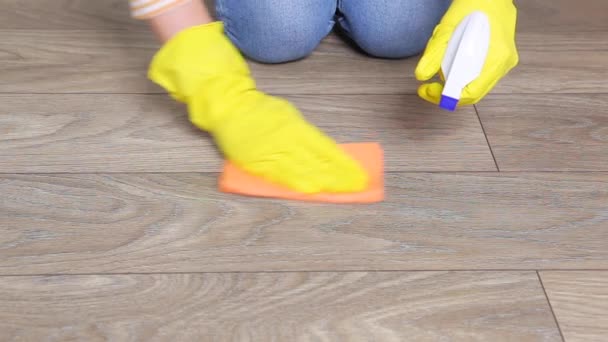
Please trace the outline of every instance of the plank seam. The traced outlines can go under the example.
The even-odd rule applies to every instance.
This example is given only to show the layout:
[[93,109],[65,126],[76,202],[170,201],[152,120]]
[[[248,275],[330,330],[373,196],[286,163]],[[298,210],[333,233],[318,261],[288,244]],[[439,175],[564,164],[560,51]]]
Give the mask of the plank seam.
[[493,150],[487,134],[478,110],[477,105],[473,105],[476,114],[483,133],[487,144],[494,162],[496,168],[498,172],[500,172],[500,168],[499,166]]
[[548,295],[540,274],[539,270],[535,270],[540,284],[544,294],[546,300],[552,315],[559,332],[561,338],[563,342],[565,342],[566,341],[563,333],[556,315]]

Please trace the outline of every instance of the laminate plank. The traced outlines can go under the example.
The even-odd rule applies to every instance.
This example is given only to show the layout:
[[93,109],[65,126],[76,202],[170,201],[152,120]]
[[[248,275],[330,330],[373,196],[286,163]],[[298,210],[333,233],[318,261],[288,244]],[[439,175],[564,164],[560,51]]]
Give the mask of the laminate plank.
[[601,31],[606,32],[608,29],[608,22],[606,19],[606,14],[608,10],[608,3],[601,0],[579,0],[575,1],[567,0],[555,0],[551,1],[541,0],[527,0],[525,1],[515,1],[518,11],[518,20],[517,24],[518,32],[534,32],[538,33],[549,32],[584,32]]
[[592,271],[572,271],[566,272],[544,271],[540,274],[549,299],[565,338],[566,342],[591,341],[604,342],[608,336],[608,272]]
[[392,173],[386,175],[387,201],[371,205],[332,205],[255,199],[217,193],[215,174],[186,173],[174,174],[107,174],[1,175],[0,182],[0,275],[107,273],[144,272],[148,273],[186,272],[381,270],[608,269],[608,173],[580,173],[517,174],[491,173]]
[[73,29],[87,30],[92,29],[146,29],[145,23],[130,18],[128,0],[104,0],[100,1],[78,0],[0,0],[1,11],[0,12],[0,29],[38,29],[42,30]]
[[[163,93],[162,89],[149,82],[145,76],[148,64],[158,47],[150,33],[142,31],[98,30],[0,30],[0,75],[0,93]],[[413,78],[417,57],[401,60],[386,60],[370,58],[351,49],[338,37],[330,35],[310,57],[298,62],[279,65],[267,65],[251,63],[253,74],[262,90],[277,94],[415,94],[419,83]],[[520,34],[518,38],[521,58],[520,65],[498,85],[493,94],[528,93],[608,93],[608,43],[605,32],[555,32]]]
[[96,341],[107,340],[134,341],[423,341],[560,341],[559,333],[534,272],[419,272],[415,273],[385,272],[371,272],[342,273],[327,272],[321,273],[204,274],[0,277],[0,334],[4,341],[77,340]]
[[518,35],[517,42],[520,58],[520,64],[498,83],[492,94],[524,94],[557,93],[561,94],[576,93],[608,93],[606,78],[608,74],[608,30],[596,32],[560,32],[522,33]]
[[[77,172],[178,172],[221,171],[221,159],[211,139],[188,123],[185,108],[175,103],[166,95],[0,95],[0,172],[18,173]],[[414,96],[288,96],[303,111],[307,117],[340,142],[380,141],[385,147],[387,171],[431,171],[495,171],[495,165],[474,109],[469,108],[453,113],[441,111]]]
[[499,167],[503,171],[591,171],[608,170],[608,95],[600,94],[596,95],[530,95],[490,96],[478,105],[479,114]]
[[[43,29],[47,30],[66,29],[78,29],[82,30],[93,29],[145,29],[145,25],[129,17],[128,0],[108,0],[98,1],[76,0],[0,0],[0,5],[3,10],[0,14],[0,29]],[[518,31],[523,32],[536,32],[559,31],[563,32],[582,31],[608,31],[608,24],[605,14],[608,9],[608,4],[601,0],[555,0],[551,1],[541,0],[517,1],[518,13]],[[210,9],[214,8],[213,1],[205,0]]]
[[[98,30],[0,30],[0,34],[4,37],[0,42],[0,72],[3,76],[0,80],[0,93],[163,93],[164,91],[146,79],[146,72],[149,62],[159,46],[150,32],[141,31]],[[252,72],[261,89],[278,94],[354,94],[415,93],[417,86],[413,73],[416,62],[412,59],[402,60],[385,60],[368,58],[350,48],[338,37],[329,35],[311,57],[298,62],[279,65],[265,65],[251,62]]]
[[158,48],[150,33],[146,32],[111,30],[1,30],[0,34],[3,38],[0,42],[0,92],[37,93],[139,93],[162,92],[160,88],[154,85],[146,79],[147,65]]

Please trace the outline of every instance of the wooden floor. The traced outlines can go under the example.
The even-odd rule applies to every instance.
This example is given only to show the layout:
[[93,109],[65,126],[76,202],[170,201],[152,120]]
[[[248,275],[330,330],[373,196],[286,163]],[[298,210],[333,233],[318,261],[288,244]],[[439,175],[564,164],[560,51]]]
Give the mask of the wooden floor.
[[281,66],[251,65],[261,88],[295,102],[309,119],[341,142],[378,140],[385,146],[387,162],[387,201],[370,206],[326,205],[245,198],[218,193],[215,187],[221,160],[208,136],[189,125],[184,110],[144,78],[147,64],[158,46],[143,25],[129,19],[125,0],[0,0],[0,277],[0,341],[608,341],[608,11],[608,2],[597,0],[520,0],[519,36],[521,63],[480,105],[448,114],[418,99],[413,71],[418,58],[400,61],[372,59],[354,52],[335,36],[328,37],[310,59]]

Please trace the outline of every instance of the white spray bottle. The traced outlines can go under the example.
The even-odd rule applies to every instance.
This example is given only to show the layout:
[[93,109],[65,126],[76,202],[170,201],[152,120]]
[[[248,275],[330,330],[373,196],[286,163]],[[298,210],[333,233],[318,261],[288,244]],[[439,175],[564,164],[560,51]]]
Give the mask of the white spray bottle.
[[445,83],[440,103],[440,107],[447,110],[454,111],[460,99],[463,88],[476,79],[480,75],[486,60],[490,41],[490,25],[489,20],[486,14],[477,10],[464,18],[454,32],[449,42],[442,64],[442,71],[445,79]]

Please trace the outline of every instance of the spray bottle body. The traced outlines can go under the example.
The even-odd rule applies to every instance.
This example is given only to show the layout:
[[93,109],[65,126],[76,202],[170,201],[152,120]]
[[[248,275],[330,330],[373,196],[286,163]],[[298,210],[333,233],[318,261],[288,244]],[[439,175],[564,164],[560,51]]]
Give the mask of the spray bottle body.
[[442,64],[442,72],[445,79],[444,87],[441,98],[440,107],[447,110],[454,111],[461,97],[462,91],[467,85],[476,79],[480,75],[485,63],[488,52],[490,40],[490,25],[489,20],[486,14],[482,12],[477,11],[472,13],[463,19],[454,32],[449,42]]

